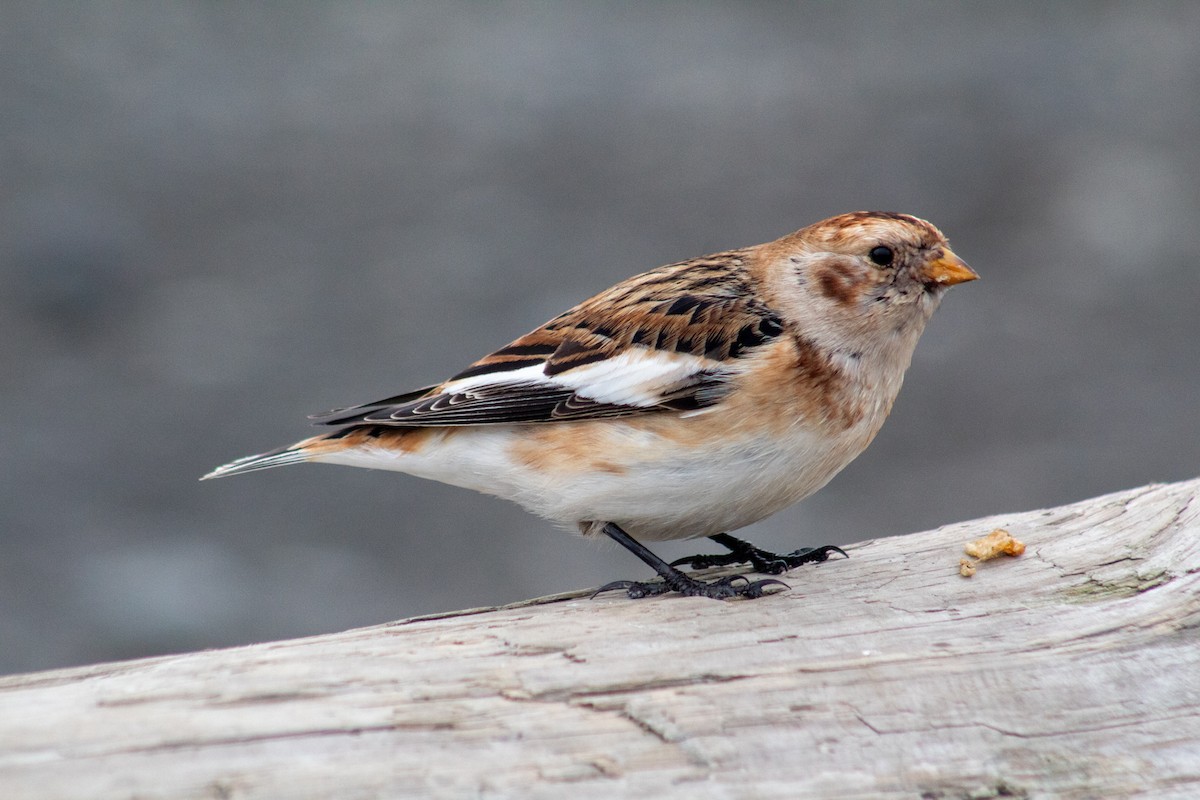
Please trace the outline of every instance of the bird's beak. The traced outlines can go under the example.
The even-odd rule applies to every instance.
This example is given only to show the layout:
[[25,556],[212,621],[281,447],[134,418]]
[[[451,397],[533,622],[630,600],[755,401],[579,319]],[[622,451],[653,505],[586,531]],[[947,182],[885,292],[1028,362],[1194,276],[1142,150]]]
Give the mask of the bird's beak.
[[922,271],[924,282],[947,286],[978,279],[979,275],[948,248],[943,248],[942,253],[938,258],[928,263]]

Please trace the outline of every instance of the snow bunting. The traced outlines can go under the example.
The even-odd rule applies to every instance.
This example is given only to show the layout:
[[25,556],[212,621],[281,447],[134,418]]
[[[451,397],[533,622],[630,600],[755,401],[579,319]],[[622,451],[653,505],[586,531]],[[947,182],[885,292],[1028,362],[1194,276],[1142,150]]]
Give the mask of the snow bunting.
[[[918,339],[947,287],[979,277],[949,249],[941,232],[925,220],[890,212],[855,212],[824,220],[772,242],[662,266],[616,284],[434,386],[312,417],[333,430],[278,450],[234,461],[203,477],[214,478],[302,462],[318,462],[398,471],[506,498],[551,521],[617,540],[657,572],[662,582],[617,581],[603,588],[624,588],[633,598],[667,592],[714,597],[758,597],[777,580],[750,581],[741,576],[703,583],[675,567],[746,563],[771,574],[842,551],[826,546],[781,556],[762,551],[727,534],[783,509],[820,489],[872,441],[893,405]],[[698,556],[667,564],[641,542],[707,536],[731,551],[722,556]]]

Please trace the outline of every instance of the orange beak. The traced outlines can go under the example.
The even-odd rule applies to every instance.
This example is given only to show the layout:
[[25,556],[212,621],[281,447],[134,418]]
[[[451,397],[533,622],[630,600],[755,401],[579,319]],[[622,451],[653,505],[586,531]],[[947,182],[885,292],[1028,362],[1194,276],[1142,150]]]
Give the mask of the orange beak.
[[979,275],[948,248],[943,248],[941,256],[926,265],[923,271],[923,277],[925,281],[947,286],[978,279]]

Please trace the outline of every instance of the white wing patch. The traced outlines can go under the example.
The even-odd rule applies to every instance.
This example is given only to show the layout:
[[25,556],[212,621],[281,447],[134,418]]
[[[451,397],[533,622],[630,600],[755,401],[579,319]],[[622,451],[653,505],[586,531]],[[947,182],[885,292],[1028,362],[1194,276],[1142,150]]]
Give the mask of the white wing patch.
[[628,349],[609,358],[585,364],[551,376],[545,374],[543,365],[531,365],[507,372],[496,372],[449,382],[439,388],[439,393],[471,395],[473,389],[485,388],[494,389],[509,385],[540,385],[573,390],[578,396],[598,403],[636,407],[652,407],[661,401],[664,394],[686,382],[691,377],[701,372],[711,372],[726,366],[717,361],[691,355],[637,347]]
[[470,394],[472,389],[483,387],[491,387],[509,384],[522,384],[549,383],[548,379],[544,372],[544,364],[537,364],[508,371],[494,372],[446,382],[437,388],[437,393],[444,394]]
[[556,375],[551,380],[573,389],[580,396],[600,403],[646,407],[656,405],[665,393],[682,384],[697,373],[713,370],[721,366],[719,362],[693,355],[638,348],[631,348],[605,360],[584,365]]

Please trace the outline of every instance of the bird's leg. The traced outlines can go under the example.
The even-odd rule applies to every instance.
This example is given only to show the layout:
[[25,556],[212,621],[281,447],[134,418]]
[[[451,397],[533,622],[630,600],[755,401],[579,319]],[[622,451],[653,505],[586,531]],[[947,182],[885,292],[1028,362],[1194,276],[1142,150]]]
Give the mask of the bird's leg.
[[597,590],[596,594],[615,589],[624,589],[632,599],[662,594],[674,591],[686,596],[701,596],[716,599],[725,599],[733,597],[757,598],[764,596],[766,586],[777,585],[789,588],[783,582],[773,579],[751,581],[743,576],[733,576],[706,583],[692,578],[665,562],[615,524],[607,522],[602,529],[605,534],[626,548],[656,571],[663,579],[663,583],[646,583],[631,581],[617,581],[609,583]]
[[713,555],[699,555],[678,559],[672,562],[670,566],[685,566],[696,569],[745,563],[750,563],[757,572],[777,575],[805,563],[826,561],[831,553],[837,553],[849,557],[841,548],[829,545],[812,548],[802,548],[785,555],[780,555],[760,549],[725,532],[708,537],[731,551],[727,554]]

